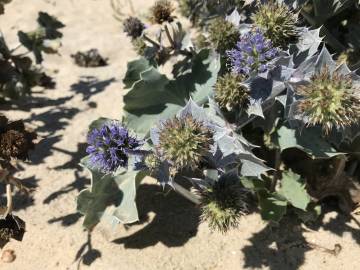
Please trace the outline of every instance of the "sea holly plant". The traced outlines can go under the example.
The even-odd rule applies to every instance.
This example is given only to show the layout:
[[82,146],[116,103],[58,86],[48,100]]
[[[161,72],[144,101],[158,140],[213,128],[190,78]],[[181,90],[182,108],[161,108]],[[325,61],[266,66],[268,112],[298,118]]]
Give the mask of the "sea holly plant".
[[[359,164],[360,116],[359,77],[347,65],[336,60],[323,42],[322,28],[309,28],[304,23],[302,11],[310,1],[239,1],[243,7],[240,14],[235,7],[238,1],[226,1],[230,6],[217,2],[224,12],[213,13],[214,17],[208,16],[210,1],[194,1],[196,13],[189,18],[202,24],[198,29],[203,39],[200,47],[196,36],[186,36],[183,31],[169,31],[173,25],[179,25],[173,9],[168,1],[159,1],[150,11],[152,21],[161,29],[155,41],[148,36],[148,25],[133,16],[124,20],[124,30],[133,41],[141,39],[145,44],[139,59],[129,62],[124,81],[124,115],[122,120],[99,119],[91,125],[88,137],[88,155],[81,164],[92,172],[92,185],[78,196],[78,208],[85,216],[84,225],[91,230],[101,219],[110,217],[113,222],[130,223],[136,221],[141,210],[136,207],[136,190],[145,176],[156,178],[161,188],[173,190],[191,201],[201,212],[201,220],[209,225],[210,229],[224,233],[240,226],[242,217],[257,207],[264,220],[278,224],[287,213],[294,213],[305,222],[312,222],[320,213],[323,200],[330,197],[337,197],[341,210],[350,214],[360,202],[360,168]],[[167,52],[171,73],[164,74],[158,66],[164,63],[147,55],[150,46]],[[192,5],[192,1],[181,1],[180,6],[183,12]],[[164,35],[169,42],[162,43]]]
[[[40,64],[43,60],[43,53],[50,54],[56,53],[61,44],[60,39],[63,36],[59,30],[65,26],[54,17],[40,11],[37,19],[38,27],[34,31],[28,32],[19,31],[18,36],[20,45],[12,49],[7,45],[4,35],[0,34],[0,100],[17,99],[31,94],[31,89],[36,86],[40,86],[49,88],[53,87],[53,80],[45,72]],[[36,64],[34,64],[32,59],[25,52],[17,53],[21,48],[33,53]]]

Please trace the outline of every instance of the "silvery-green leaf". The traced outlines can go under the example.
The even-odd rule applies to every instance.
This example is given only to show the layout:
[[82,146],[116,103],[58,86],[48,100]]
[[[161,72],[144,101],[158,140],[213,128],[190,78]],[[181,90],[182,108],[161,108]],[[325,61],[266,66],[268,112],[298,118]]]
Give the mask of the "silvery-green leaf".
[[[86,228],[91,229],[98,224],[103,216],[106,209],[111,206],[116,207],[112,214],[113,218],[122,223],[132,223],[138,220],[138,215],[135,202],[136,192],[136,177],[139,172],[122,170],[122,171],[115,175],[109,174],[105,174],[93,168],[87,167],[91,174],[91,184],[90,188],[84,190],[78,195],[77,202],[77,207],[78,211],[85,215],[84,223],[83,224]],[[83,166],[89,165],[86,157],[82,162]]]
[[186,102],[191,96],[196,103],[202,104],[207,101],[207,96],[212,92],[212,88],[216,81],[217,74],[219,70],[218,59],[213,57],[208,50],[204,50],[195,55],[192,61],[191,72],[180,74],[174,80],[170,80],[165,76],[159,73],[156,69],[152,68],[140,74],[141,79],[137,81],[124,97],[124,107],[125,113],[124,122],[139,135],[147,136],[151,127],[161,120],[173,117],[182,107],[186,105]]
[[132,61],[127,63],[127,69],[123,82],[125,86],[125,89],[131,88],[134,84],[136,82],[140,80],[141,80],[141,73],[151,68],[152,68],[152,66],[148,60],[144,58],[140,58],[140,59]]
[[[241,160],[241,164],[240,175],[245,176],[253,177],[257,177],[259,178],[268,171],[272,169],[270,168],[264,164],[264,161],[258,158],[253,155],[246,155],[246,157],[242,159]],[[240,155],[241,159],[242,155]]]
[[310,202],[310,197],[307,192],[305,188],[305,184],[303,179],[301,179],[301,176],[290,171],[286,171],[282,173],[282,177],[280,183],[281,186],[278,193],[285,197],[288,202],[293,206],[297,208],[305,211],[307,207]]
[[330,72],[332,72],[334,71],[336,67],[336,63],[333,59],[330,53],[324,45],[319,55],[315,64],[315,72],[319,72],[325,67],[327,67],[328,68]]
[[314,158],[329,158],[343,153],[340,153],[328,143],[325,139],[321,137],[321,130],[315,127],[311,128],[296,129],[292,129],[284,125],[279,129],[277,130],[278,138],[278,144],[282,152],[283,151],[289,148],[297,148],[307,153]]
[[208,118],[206,114],[206,112],[203,108],[199,106],[190,98],[186,105],[177,113],[177,117],[182,118],[186,117],[186,116],[190,115],[196,120],[200,122],[208,122]]
[[322,28],[318,28],[313,30],[308,30],[310,29],[303,27],[305,28],[301,28],[300,35],[297,44],[291,45],[290,46],[290,52],[293,56],[295,65],[297,66],[317,53],[319,47],[323,40],[323,39],[320,35],[320,29]]

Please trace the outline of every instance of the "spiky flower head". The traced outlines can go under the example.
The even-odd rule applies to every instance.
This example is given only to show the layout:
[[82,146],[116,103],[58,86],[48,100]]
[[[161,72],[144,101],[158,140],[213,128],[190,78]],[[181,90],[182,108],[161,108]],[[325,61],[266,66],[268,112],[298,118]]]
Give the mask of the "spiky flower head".
[[163,123],[160,130],[158,150],[162,158],[170,163],[175,169],[179,170],[185,168],[195,169],[210,150],[214,142],[213,138],[214,132],[205,124],[194,119],[190,114],[184,117],[177,117],[168,120]]
[[13,158],[16,159],[26,160],[28,157],[29,151],[35,147],[33,140],[37,139],[36,138],[36,133],[26,130],[23,121],[19,121],[9,122],[5,116],[0,115],[0,158],[8,161]]
[[289,43],[295,41],[298,36],[297,21],[297,17],[289,8],[286,4],[272,0],[263,4],[259,3],[257,12],[252,16],[255,25],[263,31],[266,38],[271,39],[275,47],[287,47]]
[[215,93],[215,100],[221,108],[226,109],[230,111],[237,108],[241,108],[247,105],[249,98],[249,91],[247,87],[243,84],[246,78],[243,74],[228,73],[220,77],[219,77],[214,87]]
[[244,74],[248,75],[255,72],[264,72],[268,70],[271,66],[271,62],[279,53],[277,48],[273,47],[271,40],[266,39],[261,30],[257,29],[247,33],[241,37],[239,42],[237,42],[236,48],[226,52],[231,62],[232,71],[235,73]]
[[208,30],[209,34],[209,39],[216,49],[220,54],[224,54],[226,51],[231,49],[235,47],[237,42],[239,39],[240,35],[239,31],[235,26],[234,24],[228,21],[223,18],[216,18],[210,25]]
[[145,26],[141,21],[141,20],[135,17],[131,17],[131,16],[124,20],[123,25],[124,32],[133,39],[135,39],[141,36],[145,28]]
[[230,229],[238,227],[239,220],[245,213],[247,209],[246,198],[247,191],[241,186],[239,178],[236,175],[230,174],[228,175],[224,175],[210,187],[200,191],[201,199],[200,207],[202,212],[201,219],[208,222],[210,228],[224,233]]
[[311,78],[308,84],[297,87],[295,91],[301,98],[296,106],[296,110],[303,118],[307,119],[307,125],[312,126],[321,125],[325,133],[329,133],[334,127],[338,129],[347,127],[358,122],[360,119],[360,89],[354,85],[350,76],[341,74],[336,71],[331,73],[328,68],[324,67],[319,73],[315,73]]
[[89,142],[86,151],[90,156],[90,165],[106,173],[114,172],[120,167],[126,167],[128,164],[129,155],[134,151],[139,149],[142,144],[142,142],[135,137],[130,135],[129,131],[118,122],[116,121],[112,121],[104,124],[99,128],[95,128],[89,132],[87,141]]
[[151,14],[150,19],[153,23],[161,24],[165,22],[172,22],[173,20],[172,12],[174,11],[174,8],[171,2],[167,0],[157,0],[150,10]]

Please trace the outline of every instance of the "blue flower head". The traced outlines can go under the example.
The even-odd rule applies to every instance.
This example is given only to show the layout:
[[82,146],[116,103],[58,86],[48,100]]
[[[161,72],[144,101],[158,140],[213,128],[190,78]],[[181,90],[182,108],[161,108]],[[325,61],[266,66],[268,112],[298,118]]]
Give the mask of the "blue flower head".
[[104,124],[99,128],[92,129],[88,135],[88,146],[86,151],[90,156],[90,164],[95,167],[106,173],[115,172],[120,167],[126,167],[128,164],[129,154],[138,149],[142,144],[142,142],[129,134],[129,131],[118,122],[112,121]]
[[255,31],[251,31],[241,37],[240,41],[237,43],[236,48],[226,52],[231,62],[231,66],[234,73],[243,74],[248,75],[254,72],[258,72],[262,73],[268,70],[270,66],[270,61],[274,59],[278,54],[278,49],[273,47],[271,40],[266,39],[261,30],[257,29]]

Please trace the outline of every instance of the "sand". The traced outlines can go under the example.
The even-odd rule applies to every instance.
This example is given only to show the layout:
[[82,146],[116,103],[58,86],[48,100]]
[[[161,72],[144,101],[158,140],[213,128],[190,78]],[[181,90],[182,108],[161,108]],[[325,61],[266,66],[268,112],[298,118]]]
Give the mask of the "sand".
[[[309,228],[284,226],[279,230],[262,221],[256,212],[243,219],[239,228],[225,235],[211,232],[205,224],[199,224],[199,211],[191,204],[172,192],[165,196],[155,182],[147,182],[140,188],[138,202],[141,221],[133,226],[111,228],[103,223],[95,229],[89,242],[88,236],[82,225],[82,217],[76,213],[76,194],[89,185],[89,175],[78,166],[79,160],[84,156],[86,132],[90,123],[99,116],[120,119],[122,112],[123,79],[127,62],[136,58],[129,40],[121,31],[121,24],[113,18],[109,0],[14,0],[6,8],[6,14],[0,17],[0,28],[10,45],[16,46],[16,30],[32,30],[38,11],[46,11],[56,16],[65,24],[63,45],[58,55],[45,56],[45,67],[53,74],[57,84],[55,89],[38,92],[15,108],[7,106],[0,107],[1,111],[13,119],[25,119],[43,138],[31,156],[31,164],[22,164],[23,170],[18,174],[27,185],[35,187],[36,191],[29,197],[16,193],[16,214],[27,221],[27,231],[22,242],[11,241],[5,248],[14,250],[17,257],[13,263],[0,262],[0,269],[105,269],[125,269],[130,270],[157,269],[270,269],[274,270],[289,269],[356,269],[360,264],[360,237],[359,226],[343,215],[331,211],[322,218],[322,222]],[[109,58],[109,66],[100,68],[81,68],[74,65],[70,56],[78,50],[85,50],[96,47],[102,55]],[[135,10],[143,11],[154,1],[134,0]],[[329,251],[338,243],[342,248],[337,257]]]

